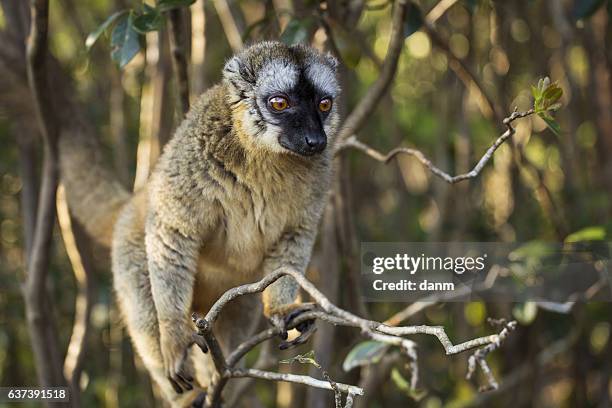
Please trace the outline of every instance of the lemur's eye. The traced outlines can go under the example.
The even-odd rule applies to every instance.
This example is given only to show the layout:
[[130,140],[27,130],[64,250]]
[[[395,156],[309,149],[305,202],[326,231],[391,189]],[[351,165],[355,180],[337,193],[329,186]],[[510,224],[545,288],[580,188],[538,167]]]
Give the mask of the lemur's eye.
[[327,112],[331,109],[332,105],[332,100],[329,98],[323,98],[319,103],[319,110],[323,112]]
[[278,111],[282,111],[288,108],[289,104],[287,99],[281,96],[275,96],[271,98],[270,98],[268,102],[271,107],[275,110]]

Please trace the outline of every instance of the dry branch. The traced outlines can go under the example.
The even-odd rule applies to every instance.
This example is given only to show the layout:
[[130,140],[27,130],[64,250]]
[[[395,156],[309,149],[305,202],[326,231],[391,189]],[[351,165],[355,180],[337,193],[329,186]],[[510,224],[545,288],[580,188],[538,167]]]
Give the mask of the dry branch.
[[496,139],[494,143],[490,146],[475,166],[470,172],[454,176],[453,177],[436,166],[419,150],[411,148],[399,147],[392,150],[388,153],[384,154],[360,141],[355,136],[351,136],[338,147],[338,152],[346,148],[354,148],[361,151],[370,157],[380,162],[387,164],[394,158],[400,154],[404,154],[416,157],[420,162],[434,174],[450,184],[454,184],[461,181],[477,177],[498,148],[517,131],[511,124],[517,119],[533,115],[535,110],[531,109],[525,112],[519,112],[515,110],[512,114],[503,120],[503,124],[507,127],[506,131]]
[[39,384],[43,386],[56,386],[66,383],[63,377],[54,320],[50,317],[45,283],[48,270],[53,229],[55,222],[55,202],[58,179],[57,141],[58,131],[48,84],[47,57],[47,39],[49,6],[47,0],[33,0],[31,4],[31,22],[26,51],[27,61],[26,65],[28,82],[33,99],[38,126],[43,139],[44,155],[42,170],[42,179],[31,251],[27,261],[27,272],[24,293],[29,332],[36,363]]
[[[314,310],[308,311],[296,317],[286,329],[291,329],[308,320],[317,319],[342,326],[359,328],[364,336],[383,343],[396,346],[410,359],[410,366],[412,374],[411,385],[416,388],[417,376],[417,363],[416,344],[404,336],[418,334],[434,335],[439,341],[449,356],[482,346],[473,356],[483,369],[490,385],[492,376],[485,360],[486,355],[500,346],[510,331],[516,326],[516,322],[507,323],[501,333],[470,340],[456,345],[451,342],[443,327],[439,326],[416,326],[392,327],[379,322],[361,318],[336,306],[302,275],[293,269],[281,268],[257,282],[236,287],[225,292],[214,304],[205,317],[194,315],[193,318],[198,331],[194,337],[197,344],[205,351],[209,350],[217,372],[209,385],[205,407],[218,407],[223,388],[230,379],[241,377],[260,378],[278,381],[289,381],[308,385],[313,387],[334,390],[333,382],[317,380],[308,376],[299,376],[252,369],[239,369],[234,367],[243,356],[259,344],[280,334],[282,329],[274,327],[256,334],[242,343],[226,358],[218,343],[213,331],[214,324],[223,308],[230,301],[240,296],[261,292],[277,280],[284,276],[291,276],[312,299],[318,307]],[[342,384],[337,384],[337,390],[348,395],[345,406],[351,406],[354,395],[363,395],[363,390],[359,387]]]

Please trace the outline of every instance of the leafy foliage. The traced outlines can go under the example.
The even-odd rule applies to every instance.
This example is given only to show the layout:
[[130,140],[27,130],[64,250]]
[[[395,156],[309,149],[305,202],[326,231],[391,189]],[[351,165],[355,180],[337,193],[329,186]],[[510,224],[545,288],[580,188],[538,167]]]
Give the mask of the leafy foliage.
[[539,80],[537,87],[533,86],[531,88],[534,99],[534,110],[536,114],[545,121],[547,125],[557,136],[560,135],[560,126],[553,117],[551,113],[557,110],[562,106],[559,101],[563,94],[563,91],[556,81],[552,83],[548,77]]
[[106,31],[113,27],[111,35],[111,58],[122,68],[126,65],[137,55],[141,48],[140,43],[141,39],[140,36],[152,31],[158,31],[163,27],[164,23],[163,13],[180,7],[188,7],[196,1],[194,0],[159,0],[154,8],[145,2],[140,10],[130,9],[121,10],[108,17],[98,28],[88,35],[86,42],[87,49],[90,49]]

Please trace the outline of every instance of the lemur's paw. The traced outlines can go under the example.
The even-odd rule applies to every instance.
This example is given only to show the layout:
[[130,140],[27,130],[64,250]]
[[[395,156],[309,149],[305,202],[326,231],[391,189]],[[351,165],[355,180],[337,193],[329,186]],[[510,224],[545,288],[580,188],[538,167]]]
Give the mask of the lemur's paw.
[[[300,304],[292,305],[288,312],[283,316],[276,316],[271,319],[273,324],[277,327],[282,328],[281,337],[283,340],[279,346],[281,350],[292,348],[302,344],[306,343],[311,336],[316,331],[315,320],[311,319],[305,320],[295,324],[294,323],[297,318],[304,313],[312,311],[316,308],[316,305],[312,303],[304,303]],[[288,341],[288,335],[287,330],[295,328],[301,334],[292,340]]]
[[165,372],[170,383],[176,392],[180,394],[193,389],[193,376],[190,368],[186,362],[189,348],[194,344],[191,329],[187,330],[168,330],[160,326],[160,343]]

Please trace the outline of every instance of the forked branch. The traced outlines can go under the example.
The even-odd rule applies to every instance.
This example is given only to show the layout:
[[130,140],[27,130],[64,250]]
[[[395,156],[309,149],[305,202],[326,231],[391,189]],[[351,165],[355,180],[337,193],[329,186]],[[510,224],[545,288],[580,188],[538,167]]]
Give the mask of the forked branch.
[[417,361],[416,344],[404,336],[416,334],[425,334],[435,336],[443,346],[447,355],[451,355],[480,347],[470,359],[469,376],[474,373],[475,361],[479,364],[488,380],[487,388],[494,388],[497,384],[485,360],[488,354],[499,347],[508,335],[516,326],[516,322],[505,323],[500,333],[473,339],[456,345],[451,342],[443,327],[422,325],[416,326],[393,327],[382,323],[362,318],[336,306],[307,279],[295,270],[287,268],[281,268],[257,282],[236,287],[226,291],[212,307],[205,317],[194,315],[197,332],[193,339],[205,351],[209,351],[217,371],[208,389],[205,407],[214,407],[218,406],[223,388],[230,379],[242,377],[247,377],[298,383],[347,394],[344,407],[352,406],[354,396],[363,395],[363,389],[355,386],[318,380],[312,377],[278,373],[253,369],[242,369],[236,368],[237,363],[251,350],[259,344],[281,334],[281,329],[274,327],[253,335],[241,344],[226,357],[220,347],[212,329],[221,311],[231,300],[244,295],[259,293],[283,276],[291,276],[310,297],[317,306],[314,310],[308,311],[296,317],[286,329],[291,329],[308,320],[319,319],[335,325],[359,328],[365,337],[397,347],[408,357],[412,373],[411,384],[414,389],[417,382]]
[[524,112],[515,111],[503,120],[503,123],[508,129],[494,141],[471,171],[460,175],[452,176],[435,165],[418,149],[403,147],[398,147],[385,154],[358,140],[356,136],[354,135],[345,140],[337,149],[338,152],[347,148],[354,148],[364,153],[375,160],[386,164],[399,155],[404,154],[412,156],[416,158],[434,174],[445,181],[450,184],[454,184],[464,180],[475,178],[480,174],[486,164],[492,157],[496,150],[510,138],[516,131],[512,124],[515,120],[535,114],[534,108]]

